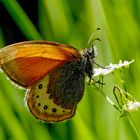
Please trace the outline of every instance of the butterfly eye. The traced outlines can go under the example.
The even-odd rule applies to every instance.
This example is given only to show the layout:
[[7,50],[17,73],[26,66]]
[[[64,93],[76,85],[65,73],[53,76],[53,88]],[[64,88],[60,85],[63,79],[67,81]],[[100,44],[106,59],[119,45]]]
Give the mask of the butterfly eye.
[[88,55],[91,56],[92,52],[88,52]]

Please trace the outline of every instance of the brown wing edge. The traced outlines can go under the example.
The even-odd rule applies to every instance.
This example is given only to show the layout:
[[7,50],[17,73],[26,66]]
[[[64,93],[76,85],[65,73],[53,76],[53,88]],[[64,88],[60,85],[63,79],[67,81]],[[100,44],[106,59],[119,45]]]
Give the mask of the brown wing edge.
[[1,58],[3,50],[4,49],[9,47],[21,45],[30,44],[46,44],[55,46],[59,46],[67,48],[71,48],[77,52],[77,54],[81,55],[80,54],[79,51],[75,48],[70,45],[62,44],[64,43],[55,42],[40,40],[34,40],[32,41],[25,41],[11,44],[6,46],[2,48],[0,48],[0,67],[1,69],[2,61],[1,63],[2,58]]
[[69,47],[74,49],[78,51],[78,50],[70,45],[67,45],[62,43],[49,41],[39,40],[34,40],[32,41],[25,41],[17,43],[14,43],[10,45],[8,45],[5,47],[15,46],[27,44],[32,44],[30,43],[35,44],[47,44],[57,46],[61,46],[69,48]]

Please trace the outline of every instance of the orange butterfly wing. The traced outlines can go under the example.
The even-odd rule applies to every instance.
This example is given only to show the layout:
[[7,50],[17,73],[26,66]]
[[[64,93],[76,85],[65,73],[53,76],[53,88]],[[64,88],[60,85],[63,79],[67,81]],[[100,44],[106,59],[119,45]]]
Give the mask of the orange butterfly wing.
[[13,44],[1,49],[0,52],[0,66],[3,70],[9,77],[11,80],[20,85],[27,88],[33,85],[39,80],[43,78],[46,75],[52,70],[58,66],[64,63],[64,62],[76,59],[80,55],[78,51],[74,48],[70,46],[53,42],[41,41],[26,41],[28,42],[24,42]]

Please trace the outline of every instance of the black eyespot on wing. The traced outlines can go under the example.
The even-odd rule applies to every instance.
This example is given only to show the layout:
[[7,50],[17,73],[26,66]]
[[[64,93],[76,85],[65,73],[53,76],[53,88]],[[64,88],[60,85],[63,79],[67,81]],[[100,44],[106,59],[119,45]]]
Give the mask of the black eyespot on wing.
[[39,98],[39,95],[36,95],[36,98]]
[[42,87],[42,84],[39,84],[38,87],[40,89],[42,89],[43,85]]
[[53,113],[57,112],[57,110],[58,109],[54,108],[52,110]]
[[45,110],[49,107],[47,105],[44,105],[44,110]]

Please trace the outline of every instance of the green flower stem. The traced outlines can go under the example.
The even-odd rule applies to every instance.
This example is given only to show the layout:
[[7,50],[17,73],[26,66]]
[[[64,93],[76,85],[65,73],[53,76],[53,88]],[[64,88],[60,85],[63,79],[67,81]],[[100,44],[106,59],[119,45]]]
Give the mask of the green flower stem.
[[140,140],[140,135],[137,128],[136,127],[136,126],[133,120],[130,115],[127,115],[127,117],[129,121],[129,122],[133,129],[136,135],[138,140]]
[[116,109],[120,112],[121,112],[121,109],[115,105],[113,101],[107,96],[105,95],[103,91],[102,91],[95,85],[97,91],[99,91],[108,102],[110,104]]
[[[122,111],[120,107],[116,106],[112,100],[107,96],[106,97],[105,93],[101,90],[95,85],[95,89],[103,95],[103,96],[107,101],[109,103],[118,111],[121,113]],[[129,114],[125,115],[125,117],[126,115],[128,119],[130,124],[132,127],[138,139],[140,140],[140,135],[133,120]],[[125,95],[127,93],[127,96],[128,94],[131,98],[132,96],[131,95],[126,92]],[[122,91],[118,86],[114,86],[116,87],[120,90],[121,90],[122,93]],[[124,115],[123,115],[120,117],[124,116]]]

